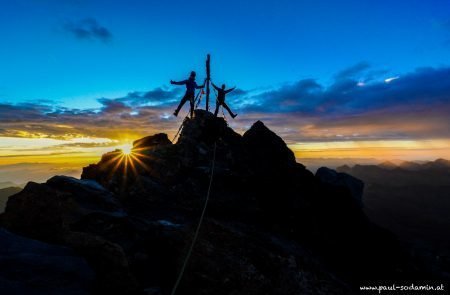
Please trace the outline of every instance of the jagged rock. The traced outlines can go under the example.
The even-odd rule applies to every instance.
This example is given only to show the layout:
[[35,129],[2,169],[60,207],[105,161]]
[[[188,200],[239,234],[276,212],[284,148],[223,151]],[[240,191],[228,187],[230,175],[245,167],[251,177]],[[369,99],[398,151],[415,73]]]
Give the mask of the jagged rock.
[[133,149],[148,149],[161,146],[171,145],[173,143],[168,139],[167,134],[163,133],[159,133],[152,136],[148,136],[140,139],[133,142]]
[[19,236],[0,228],[0,289],[2,294],[23,294],[34,295],[63,294],[74,295],[91,294],[94,277],[94,273],[88,265],[84,258],[80,257],[72,250],[68,248],[49,244]]
[[10,229],[27,235],[31,237],[41,239],[47,241],[59,241],[64,233],[69,230],[70,226],[78,221],[84,216],[94,213],[103,213],[115,216],[121,216],[125,215],[116,198],[109,192],[94,181],[90,180],[79,180],[71,177],[63,176],[55,176],[50,179],[44,184],[38,184],[30,181],[21,192],[9,198],[6,209],[2,217],[2,221],[5,226]]
[[220,138],[227,142],[237,140],[241,137],[231,129],[223,118],[216,117],[209,112],[202,110],[195,110],[195,118],[191,119],[187,118],[183,123],[183,128],[180,134],[179,142],[183,143],[187,141],[194,142],[201,142],[211,144],[216,140]]
[[[24,191],[11,198],[1,223],[12,230],[43,240],[55,240],[78,251],[85,257],[97,274],[97,292],[147,293],[154,292],[169,293],[186,255],[213,175],[207,214],[198,241],[179,290],[180,294],[349,294],[360,280],[382,277],[403,278],[411,274],[411,268],[400,247],[391,235],[371,223],[354,200],[349,187],[322,181],[295,160],[295,156],[280,137],[258,121],[242,136],[233,131],[222,118],[217,118],[207,111],[196,110],[194,119],[185,119],[179,140],[174,144],[169,143],[166,134],[159,134],[136,141],[133,155],[126,157],[118,151],[105,154],[98,163],[84,168],[81,181],[64,178],[51,179],[45,184],[29,183]],[[214,174],[211,169],[214,156]]]
[[272,174],[276,173],[285,172],[287,168],[294,167],[296,164],[295,155],[287,146],[283,140],[277,135],[266,127],[261,121],[256,121],[249,130],[244,133],[243,140],[244,145],[249,152],[250,160],[256,171],[260,171],[262,173]]
[[[79,180],[71,177],[61,176],[55,176],[43,184],[29,182],[22,192],[11,197],[8,203],[6,211],[2,216],[3,225],[9,229],[40,240],[59,243],[72,248],[85,257],[97,274],[96,287],[100,293],[105,292],[112,294],[132,294],[136,292],[137,284],[134,278],[130,273],[126,257],[121,246],[107,240],[98,235],[105,234],[113,227],[111,219],[127,217],[116,197],[93,180]],[[92,219],[98,222],[101,218],[108,219],[108,223],[102,223],[102,229],[92,234],[90,232],[94,226]],[[76,232],[81,226],[85,232]],[[124,234],[119,232],[119,236]]]
[[322,167],[317,170],[316,175],[322,182],[335,186],[339,187],[343,187],[349,190],[352,196],[359,206],[363,207],[363,202],[362,200],[364,188],[364,184],[361,180],[346,173],[336,171],[325,167]]
[[64,236],[64,244],[69,246],[84,256],[95,271],[97,275],[96,282],[94,287],[99,293],[118,294],[136,294],[138,291],[138,285],[136,280],[130,272],[128,261],[123,249],[118,245],[95,235],[79,232],[70,232]]

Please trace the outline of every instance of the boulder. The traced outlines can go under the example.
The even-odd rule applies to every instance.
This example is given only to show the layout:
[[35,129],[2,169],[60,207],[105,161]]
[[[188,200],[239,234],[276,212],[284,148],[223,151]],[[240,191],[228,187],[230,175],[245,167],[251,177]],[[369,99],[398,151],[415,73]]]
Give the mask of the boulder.
[[183,123],[183,127],[181,131],[179,141],[180,143],[191,142],[201,142],[211,144],[219,138],[226,138],[241,137],[234,132],[231,128],[229,128],[227,123],[224,119],[220,117],[216,117],[211,113],[204,110],[197,109],[194,113],[196,117],[192,118],[187,118]]
[[133,148],[134,150],[139,149],[148,149],[156,147],[163,146],[171,145],[173,143],[168,139],[167,134],[163,133],[159,133],[154,135],[145,137],[137,140],[133,142]]
[[27,235],[31,237],[54,242],[59,241],[64,233],[70,229],[70,226],[81,220],[84,216],[94,213],[102,213],[114,216],[124,216],[125,214],[119,203],[112,193],[106,190],[93,180],[79,180],[71,177],[63,176],[54,176],[45,183],[41,184],[29,182],[21,192],[9,198],[6,209],[2,217],[2,221],[4,226],[10,229]]
[[69,232],[64,237],[64,244],[69,246],[85,257],[96,274],[96,279],[94,289],[100,294],[136,294],[138,290],[138,285],[136,280],[131,273],[126,255],[121,246],[96,235],[80,232]]
[[94,273],[84,258],[75,253],[72,249],[60,246],[45,243],[16,235],[0,227],[0,286],[2,294],[53,295],[65,294],[72,295],[76,295],[91,294],[94,277]]

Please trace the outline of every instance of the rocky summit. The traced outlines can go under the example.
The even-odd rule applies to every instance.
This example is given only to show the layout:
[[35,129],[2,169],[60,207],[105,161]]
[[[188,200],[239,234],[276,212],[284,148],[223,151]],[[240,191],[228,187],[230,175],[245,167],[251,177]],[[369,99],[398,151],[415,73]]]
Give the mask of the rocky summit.
[[[216,118],[209,112],[196,110],[194,119],[185,119],[178,141],[173,144],[163,132],[134,141],[132,153],[127,155],[118,150],[103,155],[99,162],[84,168],[80,179],[56,176],[41,184],[31,182],[19,193],[11,197],[0,219],[1,226],[13,234],[29,240],[31,249],[37,240],[48,248],[54,247],[96,275],[70,279],[65,294],[170,294],[187,254],[201,213],[212,175],[211,192],[205,219],[176,294],[356,294],[361,280],[423,278],[423,274],[390,232],[374,225],[361,210],[363,182],[347,174],[322,168],[316,176],[300,164],[282,139],[259,121],[242,135],[233,131],[222,118]],[[61,290],[58,268],[69,269],[66,262],[56,265],[57,259],[46,265],[47,271],[38,278],[56,286],[51,290]],[[2,269],[0,278],[33,294],[32,282]],[[74,286],[75,280],[82,281],[82,286]],[[74,271],[74,276],[81,276],[80,271]]]

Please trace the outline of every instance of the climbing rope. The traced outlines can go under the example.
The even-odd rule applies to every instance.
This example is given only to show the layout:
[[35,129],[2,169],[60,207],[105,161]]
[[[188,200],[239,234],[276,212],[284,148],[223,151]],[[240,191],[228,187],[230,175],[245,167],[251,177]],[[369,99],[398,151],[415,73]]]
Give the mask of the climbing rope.
[[200,94],[199,98],[195,106],[195,110],[196,109],[198,108],[201,101],[202,95],[203,97],[204,91],[202,90],[199,92]]
[[178,136],[183,128],[184,124],[184,123],[188,117],[189,115],[189,111],[188,113],[181,124],[177,132],[171,141],[173,144],[175,140]]
[[[198,102],[196,97],[197,104],[195,105],[195,109],[197,109],[201,101],[201,99],[203,95],[204,94],[205,94],[204,90],[202,88],[199,93],[200,96],[197,95],[198,99],[199,97]],[[204,84],[204,86],[207,80],[205,77]]]
[[210,196],[213,178],[216,156],[217,142],[215,142],[214,145],[213,157],[212,162],[211,168],[210,179],[206,197],[203,208],[194,236],[187,254],[179,274],[171,293],[171,295],[174,295],[180,283],[193,250],[195,244],[198,237],[201,226],[203,222],[206,210]]
[[[177,132],[171,141],[173,143],[180,133],[183,128],[184,124],[184,123],[189,116],[190,112],[191,111],[189,111],[182,122]],[[194,100],[194,106],[196,102],[198,99],[197,106],[195,108],[196,110],[203,94],[203,90],[200,90],[196,96]]]

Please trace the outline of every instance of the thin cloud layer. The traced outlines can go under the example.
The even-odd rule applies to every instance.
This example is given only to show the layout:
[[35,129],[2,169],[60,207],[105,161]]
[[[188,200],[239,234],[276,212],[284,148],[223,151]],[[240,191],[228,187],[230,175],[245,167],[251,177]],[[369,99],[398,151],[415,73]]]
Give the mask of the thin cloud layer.
[[[230,122],[233,128],[243,131],[251,126],[256,120],[263,120],[270,128],[274,129],[290,142],[339,141],[449,139],[450,114],[450,68],[422,68],[406,74],[391,77],[384,71],[374,71],[365,62],[336,73],[334,82],[329,85],[324,85],[313,79],[303,79],[272,90],[256,91],[237,90],[234,94],[229,96],[229,105],[240,114],[237,120]],[[59,139],[66,139],[80,137],[93,137],[114,139],[133,138],[159,132],[175,133],[182,119],[170,116],[184,92],[181,88],[159,88],[145,92],[133,92],[123,97],[97,99],[102,106],[96,109],[71,109],[46,103],[26,104],[0,104],[0,136],[9,137],[45,137]],[[187,105],[183,111],[187,112]]]
[[337,140],[392,139],[419,138],[450,138],[450,132],[448,128],[450,121],[448,114],[450,110],[450,68],[422,68],[410,73],[391,79],[385,74],[370,82],[362,85],[355,75],[357,69],[368,69],[360,66],[351,71],[340,72],[333,84],[326,86],[322,85],[311,79],[305,79],[276,89],[248,97],[253,103],[245,105],[242,109],[245,113],[258,113],[264,116],[271,114],[276,126],[288,126],[297,128],[298,132],[290,135],[293,140],[329,140],[334,136]]

